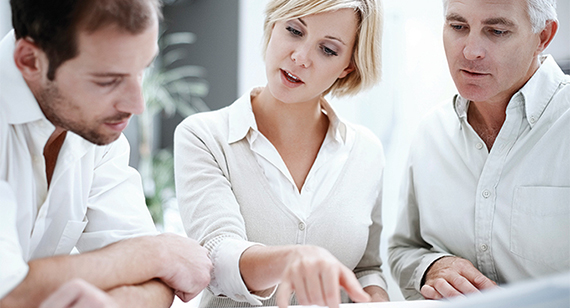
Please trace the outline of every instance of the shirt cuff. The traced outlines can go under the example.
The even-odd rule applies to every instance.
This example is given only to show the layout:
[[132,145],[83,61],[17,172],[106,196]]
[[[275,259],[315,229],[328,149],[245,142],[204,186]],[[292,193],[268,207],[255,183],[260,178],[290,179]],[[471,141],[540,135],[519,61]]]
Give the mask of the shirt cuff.
[[243,252],[248,248],[255,245],[263,245],[260,244],[232,238],[226,238],[211,251],[210,257],[214,267],[209,288],[215,296],[226,296],[235,301],[242,302],[248,302],[253,305],[262,305],[261,300],[267,300],[274,294],[276,287],[267,290],[251,293],[243,281],[239,267],[239,261]]
[[376,272],[368,274],[358,278],[358,280],[363,289],[364,288],[370,286],[378,286],[382,288],[387,291],[387,284],[383,277],[382,277],[380,273]]
[[[4,298],[8,294],[22,282],[25,278],[29,270],[28,265],[20,259],[18,260],[3,257],[0,258],[0,263],[2,265],[0,269],[1,273],[0,278],[0,299]],[[5,254],[4,250],[2,253]]]

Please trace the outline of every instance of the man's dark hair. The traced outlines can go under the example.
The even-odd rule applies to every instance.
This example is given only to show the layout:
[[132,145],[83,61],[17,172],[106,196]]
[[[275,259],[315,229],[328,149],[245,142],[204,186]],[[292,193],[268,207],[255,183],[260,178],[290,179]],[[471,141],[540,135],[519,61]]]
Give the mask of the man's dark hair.
[[13,26],[15,31],[16,39],[30,39],[45,52],[49,61],[49,66],[47,76],[50,80],[54,80],[56,70],[62,63],[75,57],[78,53],[78,45],[77,41],[79,29],[90,33],[109,25],[114,25],[132,34],[139,34],[148,28],[155,17],[161,18],[160,7],[160,0],[57,0],[53,1],[39,0],[10,0]]

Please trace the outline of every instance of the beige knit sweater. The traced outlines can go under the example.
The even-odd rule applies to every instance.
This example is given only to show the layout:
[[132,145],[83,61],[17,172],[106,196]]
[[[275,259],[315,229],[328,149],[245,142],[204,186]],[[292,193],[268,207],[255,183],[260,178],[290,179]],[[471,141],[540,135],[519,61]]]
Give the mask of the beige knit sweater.
[[[324,247],[345,265],[353,270],[358,278],[371,275],[367,280],[386,289],[386,284],[381,269],[379,246],[382,227],[381,216],[381,193],[384,158],[381,144],[369,130],[359,126],[353,126],[356,132],[356,139],[349,158],[328,197],[312,211],[306,221],[302,221],[271,193],[270,187],[245,138],[236,142],[228,143],[230,109],[233,105],[217,111],[191,115],[177,127],[175,134],[175,176],[178,202],[187,235],[197,240],[216,255],[224,253],[215,249],[222,242],[229,239],[274,245],[308,244]],[[225,294],[221,283],[213,277],[211,284],[202,297],[201,307],[235,307],[252,305],[236,294]],[[275,305],[275,296],[261,302],[265,305]],[[216,258],[212,252],[214,266],[216,266]],[[291,304],[297,304],[293,295]],[[239,99],[249,99],[247,95]],[[349,300],[344,295],[343,302]]]

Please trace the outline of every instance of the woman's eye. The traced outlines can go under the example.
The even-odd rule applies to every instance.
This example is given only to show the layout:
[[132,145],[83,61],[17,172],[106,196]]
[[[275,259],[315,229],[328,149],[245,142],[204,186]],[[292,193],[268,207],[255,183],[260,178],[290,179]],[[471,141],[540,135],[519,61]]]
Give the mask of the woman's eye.
[[289,26],[285,29],[293,35],[296,36],[302,36],[302,32],[290,26]]
[[337,52],[325,46],[322,46],[321,48],[326,55],[331,56],[337,56],[338,54]]

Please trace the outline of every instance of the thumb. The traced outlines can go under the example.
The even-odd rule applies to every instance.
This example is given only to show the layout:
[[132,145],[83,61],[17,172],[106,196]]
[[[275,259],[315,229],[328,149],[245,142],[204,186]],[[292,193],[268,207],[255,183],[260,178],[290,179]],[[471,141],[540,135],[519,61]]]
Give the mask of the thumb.
[[369,294],[365,292],[356,278],[353,272],[346,268],[342,268],[340,272],[339,280],[339,284],[343,287],[351,299],[355,302],[370,302],[371,298]]

